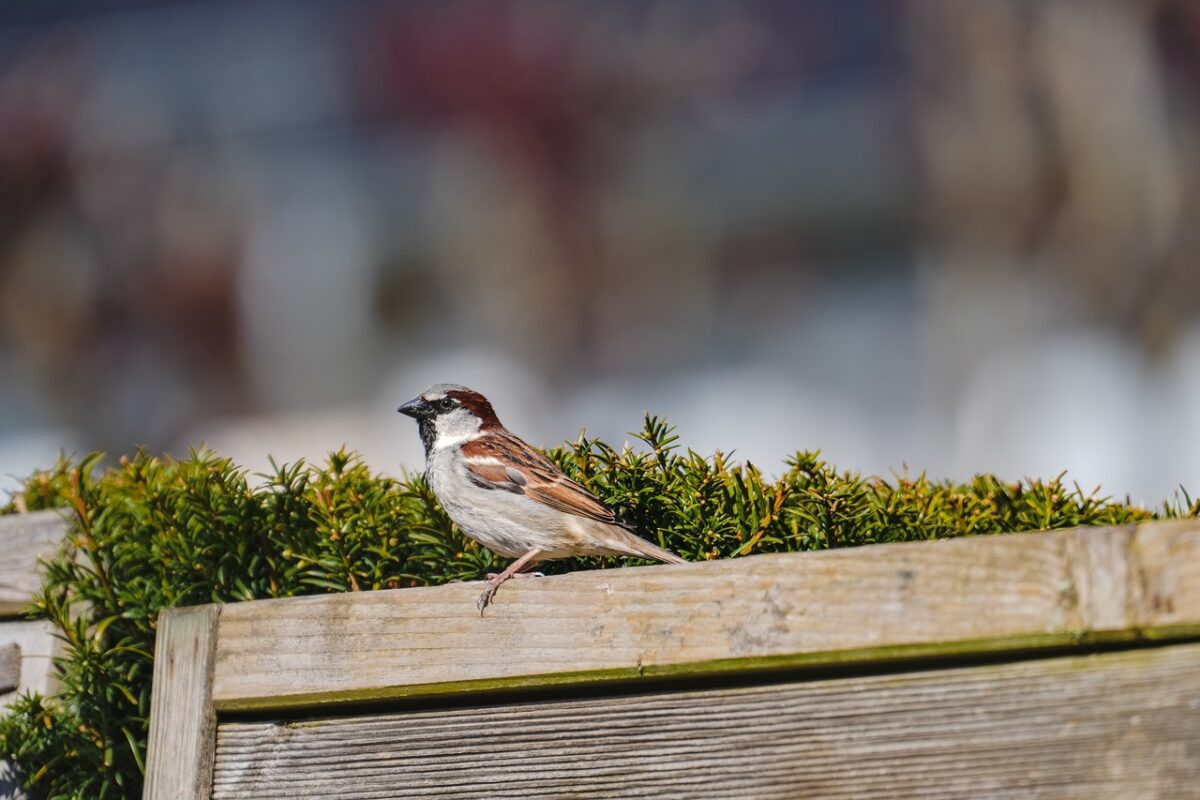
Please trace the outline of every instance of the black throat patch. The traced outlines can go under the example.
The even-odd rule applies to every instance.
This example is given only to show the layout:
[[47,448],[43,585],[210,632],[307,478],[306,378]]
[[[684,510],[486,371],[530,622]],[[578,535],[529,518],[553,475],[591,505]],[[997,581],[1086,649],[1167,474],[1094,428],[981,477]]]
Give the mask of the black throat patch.
[[419,434],[424,447],[426,459],[428,458],[434,445],[436,434],[433,417],[422,417],[418,422]]

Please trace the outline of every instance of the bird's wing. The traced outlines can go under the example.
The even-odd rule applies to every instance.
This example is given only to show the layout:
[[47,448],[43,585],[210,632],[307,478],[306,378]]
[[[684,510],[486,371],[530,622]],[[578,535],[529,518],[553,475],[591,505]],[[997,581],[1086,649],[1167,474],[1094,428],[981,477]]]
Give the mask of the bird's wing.
[[471,479],[483,488],[502,490],[524,495],[533,500],[563,512],[614,525],[624,525],[615,513],[582,486],[568,478],[551,462],[523,441],[509,433],[494,432],[463,445],[463,452]]

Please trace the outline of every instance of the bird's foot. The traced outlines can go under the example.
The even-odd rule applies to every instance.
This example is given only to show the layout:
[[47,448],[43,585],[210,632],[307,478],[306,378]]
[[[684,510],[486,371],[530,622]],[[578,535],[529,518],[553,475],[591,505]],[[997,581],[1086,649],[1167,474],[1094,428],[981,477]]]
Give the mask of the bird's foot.
[[498,574],[489,573],[487,585],[477,602],[481,617],[485,609],[492,601],[500,585],[513,577],[530,577],[521,571],[535,564],[540,553],[539,549],[532,549],[507,567],[504,571]]
[[486,608],[492,601],[502,581],[498,580],[499,576],[489,575],[489,580],[486,587],[477,600],[477,607],[482,617]]
[[545,577],[543,573],[537,572],[520,572],[516,573],[487,573],[488,580],[487,585],[477,600],[477,606],[482,617],[487,606],[491,604],[498,589],[506,580],[541,577]]

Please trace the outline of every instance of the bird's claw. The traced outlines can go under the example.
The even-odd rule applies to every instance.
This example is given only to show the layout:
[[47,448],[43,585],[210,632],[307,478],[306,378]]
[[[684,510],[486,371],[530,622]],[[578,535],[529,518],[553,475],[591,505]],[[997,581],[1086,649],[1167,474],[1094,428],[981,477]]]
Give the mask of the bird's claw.
[[477,600],[477,606],[482,617],[487,606],[491,604],[498,589],[502,583],[509,579],[538,578],[546,577],[542,572],[522,572],[506,576],[502,574],[492,573],[487,573],[488,584]]
[[494,597],[500,585],[500,581],[496,580],[499,576],[493,576],[489,575],[489,580],[486,587],[477,600],[477,607],[482,617],[487,606],[491,604]]

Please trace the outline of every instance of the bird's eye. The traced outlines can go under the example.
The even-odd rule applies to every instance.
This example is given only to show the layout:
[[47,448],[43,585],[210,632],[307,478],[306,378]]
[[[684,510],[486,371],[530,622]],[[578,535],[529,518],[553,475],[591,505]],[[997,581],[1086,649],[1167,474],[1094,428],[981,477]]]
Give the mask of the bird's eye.
[[448,411],[452,409],[455,404],[453,400],[447,396],[438,401],[437,405],[440,411]]

